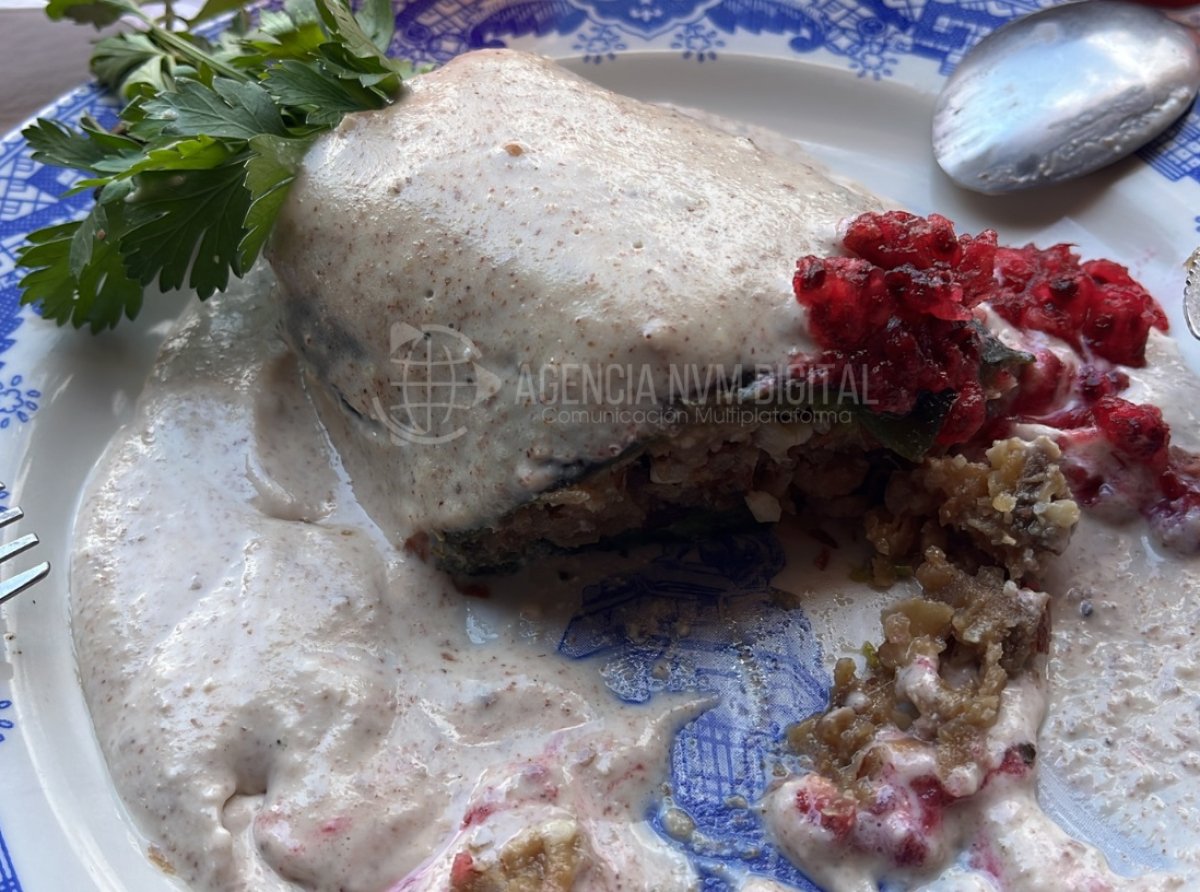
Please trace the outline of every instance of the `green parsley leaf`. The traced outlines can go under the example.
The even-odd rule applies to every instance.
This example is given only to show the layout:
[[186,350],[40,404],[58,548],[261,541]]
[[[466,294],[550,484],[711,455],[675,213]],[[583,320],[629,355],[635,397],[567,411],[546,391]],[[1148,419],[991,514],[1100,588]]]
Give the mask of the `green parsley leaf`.
[[889,413],[872,411],[862,406],[856,414],[863,428],[883,446],[899,455],[918,462],[933,446],[942,427],[943,422],[957,396],[956,391],[948,390],[934,394],[925,392],[920,394],[914,407],[908,414],[901,416]]
[[251,195],[252,201],[245,220],[245,233],[239,246],[239,260],[242,269],[249,269],[257,258],[274,224],[302,158],[312,144],[313,138],[287,138],[261,134],[250,141],[252,154],[246,165],[245,184]]
[[243,225],[251,197],[244,184],[245,157],[236,156],[213,168],[186,170],[156,170],[139,174],[137,191],[127,201],[127,228],[122,238],[122,252],[129,275],[147,286],[157,278],[161,290],[175,290],[186,284],[203,300],[227,286],[230,273],[243,274],[237,249],[242,237]]
[[[140,174],[177,171],[199,171],[212,170],[220,167],[239,154],[238,150],[231,148],[229,144],[206,134],[192,138],[179,140],[163,147],[149,150],[144,157],[121,173],[120,177],[134,177]],[[135,193],[130,200],[135,202],[139,199]]]
[[271,68],[264,82],[266,88],[278,104],[304,110],[306,123],[321,128],[332,128],[347,114],[358,110],[382,108],[388,103],[384,95],[357,80],[340,77],[321,61],[307,62],[284,60]]
[[259,30],[233,41],[234,63],[261,67],[266,59],[274,60],[311,58],[328,39],[314,8],[311,20],[298,20],[288,13],[267,11],[261,13]]
[[193,26],[213,19],[230,12],[240,10],[244,4],[243,0],[207,0],[198,12],[188,20],[189,25]]
[[386,53],[395,31],[395,13],[390,0],[364,0],[357,17],[363,31],[377,49],[382,53]]
[[298,30],[304,30],[313,25],[320,27],[322,35],[325,34],[320,13],[315,0],[291,0],[283,10],[264,10],[260,17],[259,31],[285,42],[288,34]]
[[194,81],[182,82],[178,91],[163,94],[144,103],[145,120],[163,124],[156,132],[168,136],[185,136],[201,133],[209,137],[248,140],[259,134],[282,135],[286,132],[281,114],[267,91],[256,83],[235,81],[215,76],[210,87]]
[[1015,372],[1019,366],[1035,362],[1035,357],[1030,353],[1014,349],[1009,347],[977,321],[973,321],[969,324],[978,339],[981,360],[980,375],[981,382],[985,387],[993,385],[1002,372]]
[[98,130],[88,131],[75,131],[55,121],[39,118],[22,133],[32,150],[32,158],[41,163],[95,173],[103,172],[116,158],[136,159],[141,154],[139,145],[134,141],[110,134],[101,134]]
[[[95,45],[90,65],[92,73],[101,84],[109,89],[117,90],[132,72],[150,63],[161,63],[164,59],[162,51],[145,33],[123,33],[101,39]],[[164,80],[159,89],[166,89],[168,83]]]
[[53,20],[67,18],[82,24],[91,24],[98,28],[113,24],[124,15],[136,11],[136,6],[126,0],[60,0],[49,0],[46,9],[47,16]]
[[[304,157],[317,135],[336,126],[347,113],[384,107],[400,95],[409,66],[388,58],[383,51],[391,37],[391,11],[387,1],[368,0],[357,18],[344,0],[290,0],[282,11],[263,12],[256,28],[247,14],[239,15],[218,42],[172,28],[178,21],[168,7],[157,21],[131,0],[50,0],[50,16],[102,23],[119,14],[141,22],[143,30],[100,40],[91,63],[97,77],[129,99],[112,131],[85,117],[76,125],[40,119],[25,131],[36,160],[84,172],[72,191],[97,190],[96,203],[84,221],[39,230],[18,253],[18,263],[29,271],[22,280],[22,303],[39,303],[46,318],[99,331],[139,312],[144,287],[156,282],[164,291],[188,286],[204,299],[247,270],[260,255]],[[231,0],[209,0],[193,21],[240,8]]]
[[43,315],[63,323],[73,319],[75,305],[80,300],[77,296],[77,274],[73,273],[70,255],[75,236],[82,226],[80,220],[41,229],[31,234],[26,245],[18,250],[18,263],[33,270],[22,279],[21,284],[27,291],[36,290]]
[[94,332],[113,327],[125,316],[133,319],[141,308],[144,286],[127,275],[106,212],[96,209],[84,221],[65,224],[40,230],[29,237],[30,244],[21,249],[18,256],[19,264],[32,270],[20,282],[26,294],[37,293],[43,315],[61,324],[69,323],[78,328],[87,326]]
[[[324,23],[337,44],[341,46],[348,52],[361,59],[374,59],[385,65],[391,65],[395,62],[384,54],[385,47],[381,48],[364,29],[350,7],[345,4],[336,2],[328,3],[323,2],[318,4],[318,10]],[[369,15],[373,22],[378,18],[378,12]],[[372,28],[378,28],[377,24],[373,24]]]
[[180,68],[173,58],[165,55],[148,57],[144,62],[127,72],[121,80],[121,92],[124,97],[153,96],[173,88]]

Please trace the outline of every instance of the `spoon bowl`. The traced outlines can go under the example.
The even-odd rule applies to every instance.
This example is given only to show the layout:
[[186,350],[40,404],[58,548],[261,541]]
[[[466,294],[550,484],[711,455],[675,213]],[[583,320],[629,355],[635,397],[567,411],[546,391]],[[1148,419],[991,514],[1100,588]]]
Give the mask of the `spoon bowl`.
[[987,194],[1009,192],[1072,179],[1121,159],[1164,131],[1190,106],[1200,86],[1200,53],[1193,32],[1151,8],[1113,0],[1086,0],[1046,9],[1007,24],[983,39],[962,61],[937,98],[933,119],[933,149],[939,165],[957,184]]

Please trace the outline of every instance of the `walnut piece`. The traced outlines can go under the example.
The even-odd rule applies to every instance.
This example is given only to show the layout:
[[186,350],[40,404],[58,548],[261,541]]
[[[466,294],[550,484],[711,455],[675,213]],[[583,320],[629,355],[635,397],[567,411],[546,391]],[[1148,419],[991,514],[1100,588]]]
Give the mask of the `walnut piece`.
[[451,877],[450,892],[568,892],[573,888],[584,861],[578,825],[573,820],[555,819],[523,830],[506,843],[494,859],[477,860],[462,852],[455,861]]

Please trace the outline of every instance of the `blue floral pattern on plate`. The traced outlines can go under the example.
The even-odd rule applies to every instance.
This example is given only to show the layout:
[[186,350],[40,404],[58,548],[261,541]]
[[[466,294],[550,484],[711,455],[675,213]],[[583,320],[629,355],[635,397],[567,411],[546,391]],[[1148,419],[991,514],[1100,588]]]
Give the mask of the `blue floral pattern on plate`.
[[[674,742],[672,765],[675,801],[697,819],[700,830],[731,827],[741,850],[719,856],[687,849],[711,889],[725,888],[727,871],[749,870],[812,888],[766,841],[757,818],[726,804],[740,796],[751,802],[762,793],[766,757],[785,758],[776,750],[783,725],[822,705],[828,683],[807,620],[800,610],[766,609],[761,624],[750,630],[757,660],[790,669],[772,675],[776,684],[752,694],[733,679],[728,648],[705,636],[705,623],[692,622],[693,634],[649,648],[613,636],[612,615],[622,604],[654,600],[699,618],[697,605],[716,591],[759,608],[772,598],[769,582],[782,559],[772,540],[746,537],[723,540],[686,552],[667,552],[634,579],[612,580],[586,592],[584,608],[565,633],[560,649],[565,656],[602,660],[613,690],[630,700],[649,699],[672,689],[721,692],[723,702],[685,727]],[[924,66],[946,75],[978,39],[1009,19],[1048,4],[1035,0],[622,0],[415,0],[398,4],[394,52],[418,62],[438,63],[470,49],[511,45],[580,57],[589,65],[616,65],[624,53],[652,50],[677,56],[681,64],[713,66],[727,53],[748,51],[841,68],[872,84]],[[43,388],[29,367],[14,367],[11,350],[25,334],[28,311],[20,309],[15,253],[29,231],[82,216],[91,200],[86,194],[62,198],[74,175],[34,163],[19,133],[0,140],[0,436],[13,436],[39,410]],[[1200,179],[1200,116],[1194,111],[1141,154],[1142,160],[1168,180]],[[113,102],[94,87],[83,87],[57,101],[47,116],[73,121],[85,112],[104,119],[113,115]],[[0,835],[0,892],[19,892],[22,888],[4,839]],[[764,734],[753,739],[739,732],[732,712],[752,710]],[[11,720],[0,717],[0,741],[14,728]],[[665,680],[653,670],[665,658],[669,662]],[[743,756],[755,753],[753,771]],[[11,700],[0,700],[0,710],[11,708]],[[650,818],[662,833],[659,815]]]
[[17,374],[11,376],[6,382],[0,377],[0,429],[5,429],[15,420],[23,423],[28,421],[30,416],[38,407],[37,401],[42,396],[39,390],[25,387],[23,376]]
[[[0,892],[21,892],[22,887],[3,836],[0,834]],[[11,719],[0,717],[0,743],[6,739],[4,732],[11,731],[15,725]],[[11,700],[0,700],[0,714],[12,707]]]
[[8,849],[2,836],[0,836],[0,892],[22,892],[23,887],[17,875]]
[[[704,889],[723,892],[737,886],[736,878],[747,873],[771,877],[797,889],[820,892],[774,845],[752,805],[763,798],[774,767],[792,762],[783,745],[786,727],[826,706],[831,681],[824,666],[821,648],[803,611],[769,583],[784,567],[784,553],[773,533],[721,536],[683,547],[669,547],[634,575],[613,576],[585,589],[581,611],[569,623],[557,650],[566,657],[597,661],[601,677],[615,696],[630,704],[641,704],[663,694],[688,692],[712,695],[715,703],[677,732],[671,748],[670,800],[653,805],[649,821],[666,843],[684,852],[699,871]],[[694,822],[695,831],[683,842],[664,828],[664,807],[680,808]],[[637,630],[631,639],[627,619]]]
[[[14,724],[11,719],[0,717],[0,743],[6,739],[4,732],[13,730]],[[12,704],[11,700],[0,700],[0,712],[11,708]]]

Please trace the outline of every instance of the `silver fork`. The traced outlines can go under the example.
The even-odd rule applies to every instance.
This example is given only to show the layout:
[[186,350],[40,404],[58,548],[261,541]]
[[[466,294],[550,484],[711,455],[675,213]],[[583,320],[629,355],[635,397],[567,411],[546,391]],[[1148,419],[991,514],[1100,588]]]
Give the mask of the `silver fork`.
[[[44,578],[50,572],[50,564],[44,561],[37,565],[0,582],[0,605]],[[39,540],[36,534],[29,533],[0,546],[0,565],[38,544]],[[24,516],[20,508],[14,506],[0,511],[0,529],[15,522]],[[4,484],[0,483],[0,491],[5,489]]]

